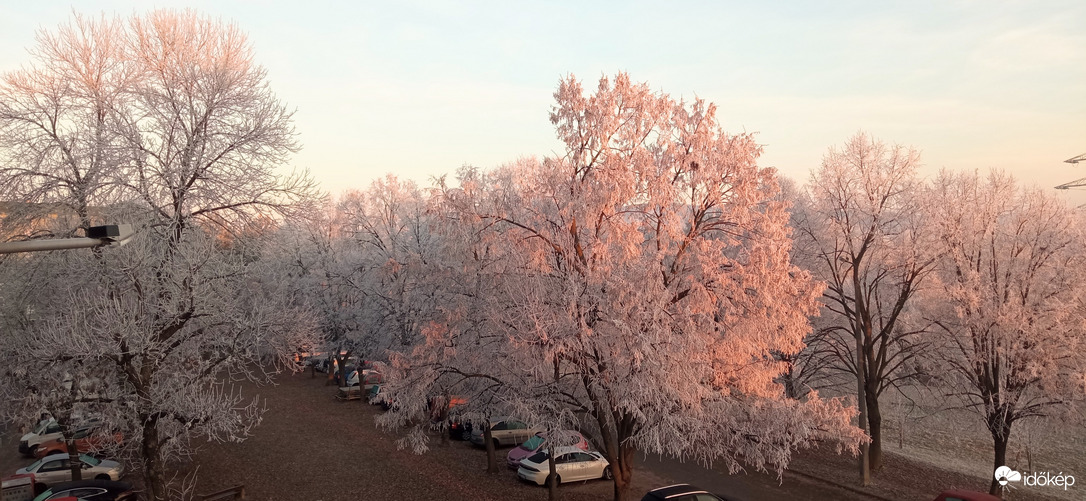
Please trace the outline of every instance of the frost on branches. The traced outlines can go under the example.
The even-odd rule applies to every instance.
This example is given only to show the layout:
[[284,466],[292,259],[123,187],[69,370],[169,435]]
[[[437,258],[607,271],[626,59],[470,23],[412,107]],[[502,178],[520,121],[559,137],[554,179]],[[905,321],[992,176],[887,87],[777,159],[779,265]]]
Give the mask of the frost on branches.
[[[1086,287],[1080,274],[1086,265],[1086,240],[1081,217],[1055,196],[1018,186],[1010,176],[996,171],[984,178],[975,173],[943,172],[933,185],[929,203],[935,212],[933,223],[943,244],[939,269],[940,286],[931,294],[928,314],[933,316],[949,369],[948,382],[957,389],[970,408],[977,410],[993,439],[995,468],[1006,465],[1006,453],[1012,425],[1021,419],[1066,413],[1073,403],[1083,401],[1082,369],[1086,366],[1084,339],[1086,331],[1082,316]],[[990,485],[991,494],[999,493],[1000,486],[993,478]]]
[[[784,469],[792,450],[824,439],[854,451],[863,434],[849,423],[855,412],[837,400],[822,400],[814,393],[804,402],[787,399],[776,379],[785,369],[773,354],[800,351],[822,286],[788,261],[791,242],[785,205],[777,200],[776,172],[755,165],[761,149],[750,135],[728,135],[720,130],[712,104],[678,102],[620,74],[613,81],[604,78],[590,96],[573,77],[561,81],[550,118],[566,148],[566,156],[539,161],[523,160],[472,184],[471,202],[460,204],[459,219],[477,225],[475,261],[482,261],[480,247],[501,256],[482,291],[493,296],[483,317],[493,319],[485,347],[474,351],[477,357],[493,357],[489,366],[480,359],[470,380],[486,382],[492,402],[551,420],[575,418],[609,460],[615,480],[615,499],[625,499],[632,475],[634,452],[639,450],[706,462],[723,461],[734,471],[743,463],[757,469]],[[442,324],[428,333],[430,347],[457,346],[449,336],[465,332]]]
[[[65,300],[34,305],[40,313],[21,326],[30,341],[16,359],[53,360],[72,374],[75,389],[81,380],[98,379],[95,402],[81,396],[67,401],[81,405],[102,404],[89,409],[126,433],[126,446],[138,460],[149,498],[159,500],[180,496],[170,490],[170,463],[190,451],[190,440],[240,440],[259,422],[260,406],[232,390],[233,378],[266,379],[270,360],[286,363],[290,352],[313,343],[314,326],[262,259],[261,236],[304,206],[314,193],[306,174],[280,174],[275,171],[297,147],[290,113],[268,88],[265,69],[253,62],[251,47],[240,29],[190,12],[156,11],[126,20],[81,18],[54,35],[43,31],[28,69],[6,74],[0,85],[0,153],[12,161],[0,171],[0,184],[14,186],[19,200],[49,202],[69,207],[79,217],[68,231],[101,219],[131,223],[138,229],[125,248],[67,258],[44,286]],[[45,391],[25,392],[28,406],[52,406],[58,402]],[[44,257],[19,258],[34,263]],[[20,380],[9,371],[8,382]]]
[[803,195],[798,197],[794,218],[796,222],[797,262],[827,284],[823,297],[825,314],[814,323],[818,327],[801,359],[811,363],[803,369],[821,368],[830,381],[839,380],[833,373],[847,373],[855,383],[861,426],[865,426],[871,437],[869,448],[861,448],[861,474],[866,484],[869,471],[878,471],[883,464],[880,399],[884,391],[916,375],[910,368],[927,347],[907,318],[910,302],[933,268],[935,246],[923,225],[925,221],[916,171],[920,155],[915,149],[896,145],[890,146],[861,132],[849,139],[842,148],[830,148],[819,169],[814,171]]

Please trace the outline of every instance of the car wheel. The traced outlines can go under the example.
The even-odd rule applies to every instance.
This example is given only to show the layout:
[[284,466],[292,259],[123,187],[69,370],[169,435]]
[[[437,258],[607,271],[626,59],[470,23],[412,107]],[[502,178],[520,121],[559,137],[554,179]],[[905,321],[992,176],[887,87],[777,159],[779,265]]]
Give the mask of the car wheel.
[[471,432],[469,429],[465,428],[461,433],[461,440],[464,441],[470,441],[471,439]]
[[611,469],[608,465],[603,471],[602,477],[601,478],[608,480],[612,480],[613,478],[613,474]]
[[112,480],[112,478],[107,474],[100,474],[96,476],[95,477],[96,480]]
[[492,439],[494,449],[496,449],[500,448],[500,441],[496,438]]

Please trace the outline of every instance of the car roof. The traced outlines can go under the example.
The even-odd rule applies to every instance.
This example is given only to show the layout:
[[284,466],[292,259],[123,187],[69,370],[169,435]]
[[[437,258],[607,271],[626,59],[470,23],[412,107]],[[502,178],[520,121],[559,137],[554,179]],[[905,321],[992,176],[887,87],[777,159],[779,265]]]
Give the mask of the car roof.
[[579,452],[583,453],[590,452],[597,452],[595,451],[586,451],[576,446],[560,446],[555,448],[555,453],[559,455],[564,454],[575,452]]
[[[46,456],[42,457],[39,461],[46,462],[57,460],[67,459],[70,457],[69,453],[59,453]],[[81,459],[87,455],[81,452],[79,455]],[[104,462],[106,460],[99,460]]]
[[110,489],[116,489],[131,490],[131,484],[125,482],[109,480],[91,479],[62,482],[50,485],[51,492],[57,492],[68,489],[84,487],[98,487]]
[[674,484],[676,485],[666,486],[652,490],[650,493],[659,498],[666,499],[683,495],[698,493],[709,493],[705,490],[688,484]]
[[41,458],[41,461],[46,462],[57,460],[65,459],[69,458],[69,453],[58,453],[56,454],[48,455]]

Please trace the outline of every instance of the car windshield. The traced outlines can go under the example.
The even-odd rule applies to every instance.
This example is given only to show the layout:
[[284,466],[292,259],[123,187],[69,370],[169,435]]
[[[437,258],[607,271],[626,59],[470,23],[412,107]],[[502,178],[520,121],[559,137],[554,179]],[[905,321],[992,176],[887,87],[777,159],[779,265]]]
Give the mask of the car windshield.
[[91,466],[97,466],[102,461],[100,460],[84,454],[81,454],[80,457],[81,461]]
[[39,434],[43,434],[47,427],[55,421],[49,420],[44,420],[37,425],[32,433]]
[[527,461],[533,463],[540,464],[545,463],[548,459],[548,455],[547,451],[541,451],[529,457]]
[[533,451],[539,448],[539,447],[543,442],[544,440],[541,436],[535,435],[524,442],[521,446],[524,450]]
[[39,459],[30,465],[26,467],[26,471],[31,472],[29,471],[34,471],[39,467],[40,467],[44,460],[44,458],[40,459]]

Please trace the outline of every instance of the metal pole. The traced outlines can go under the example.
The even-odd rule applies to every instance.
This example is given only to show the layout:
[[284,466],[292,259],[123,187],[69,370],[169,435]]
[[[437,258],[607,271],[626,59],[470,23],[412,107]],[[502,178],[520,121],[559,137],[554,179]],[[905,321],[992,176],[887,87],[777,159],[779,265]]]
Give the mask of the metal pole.
[[114,245],[124,245],[133,234],[133,230],[130,224],[95,226],[87,229],[88,237],[83,237],[5,242],[0,243],[0,254],[87,248]]
[[69,238],[67,239],[36,240],[9,242],[0,243],[0,254],[70,249],[85,248],[90,248],[109,244],[109,241],[103,239],[85,238]]

